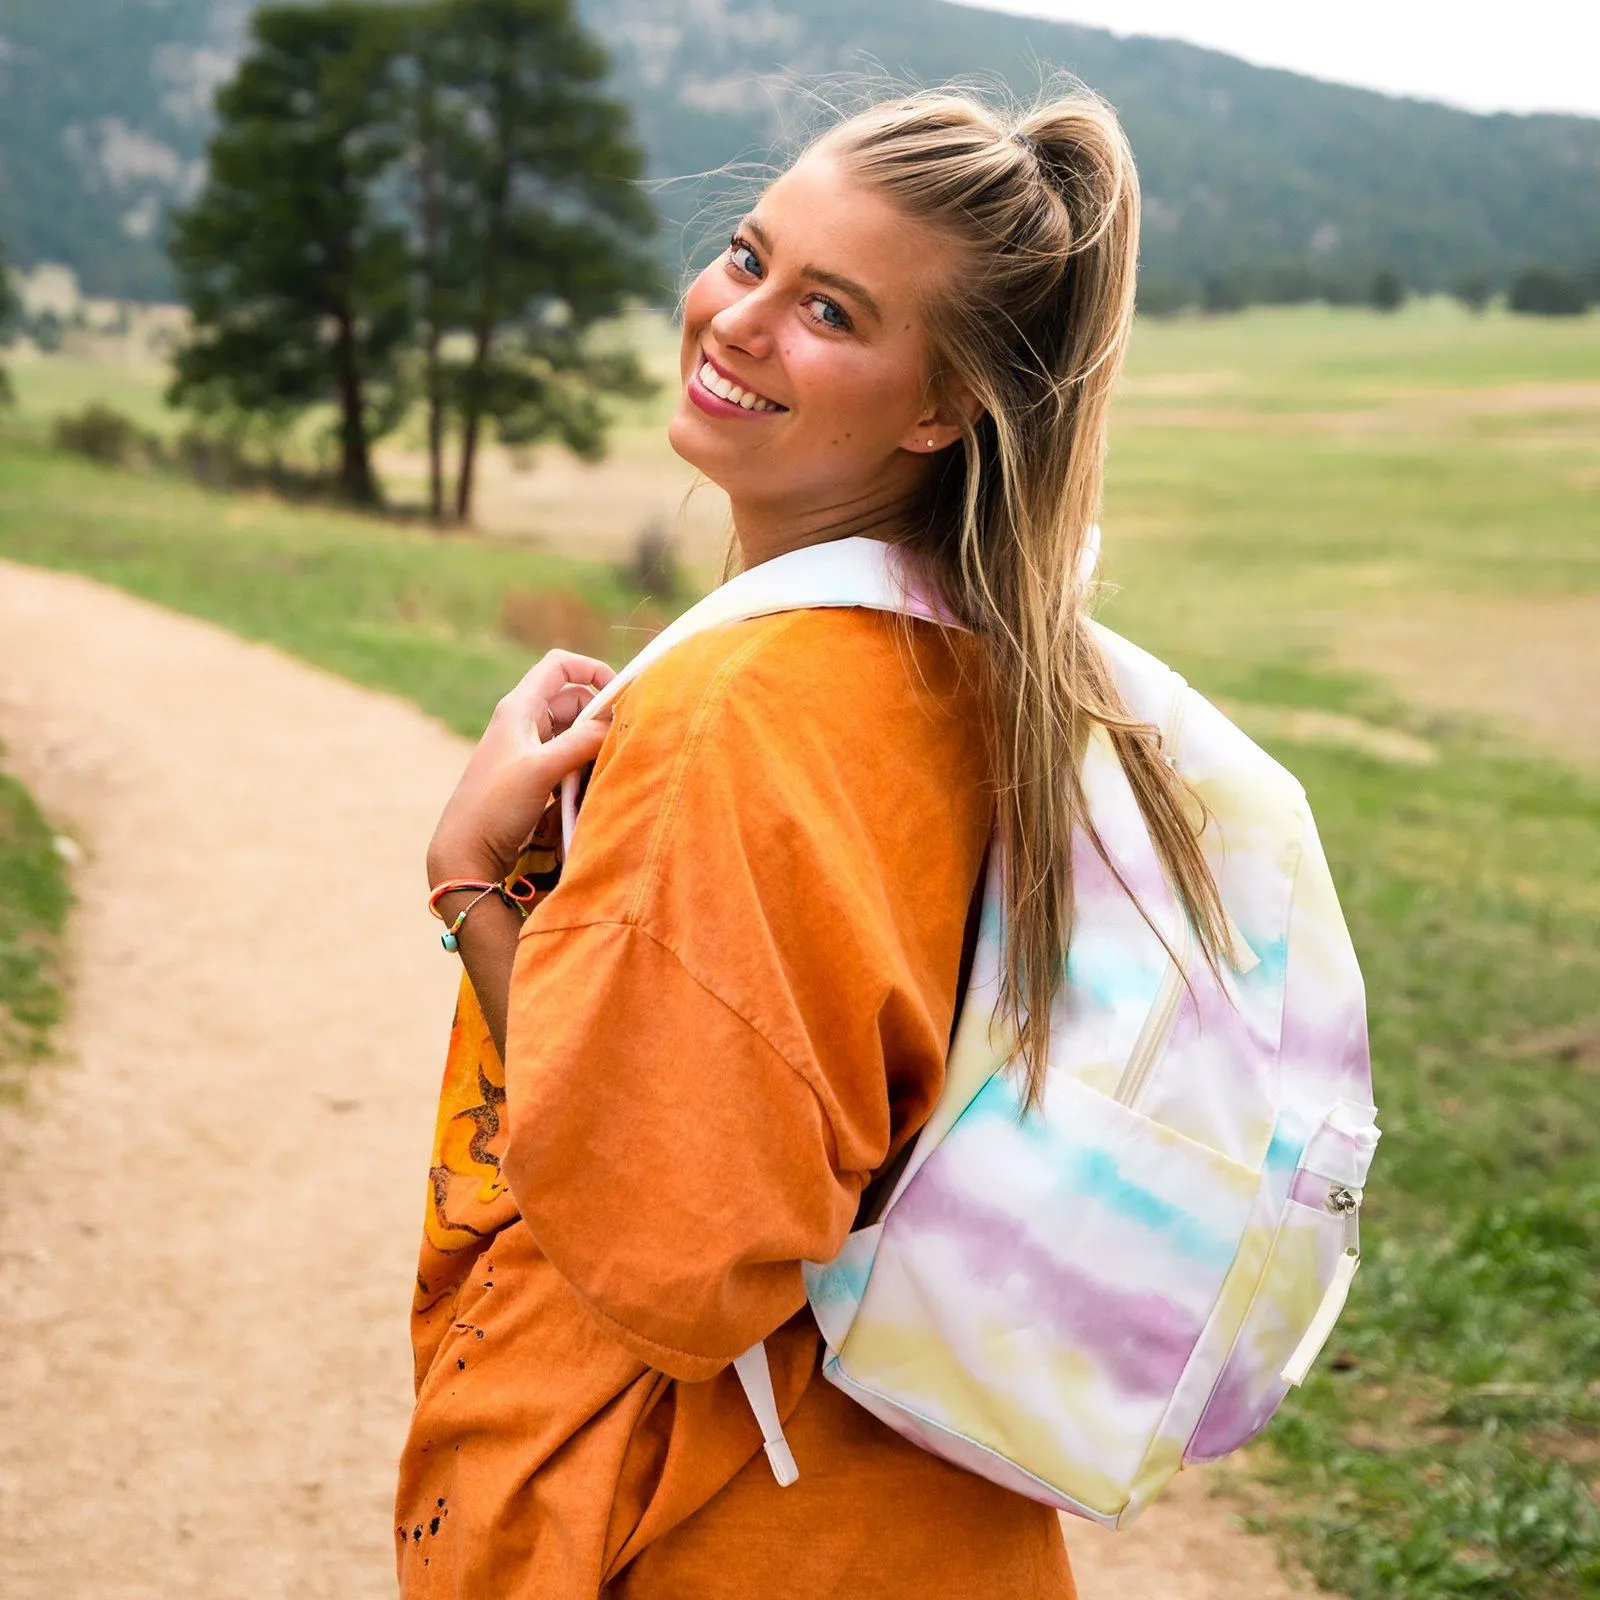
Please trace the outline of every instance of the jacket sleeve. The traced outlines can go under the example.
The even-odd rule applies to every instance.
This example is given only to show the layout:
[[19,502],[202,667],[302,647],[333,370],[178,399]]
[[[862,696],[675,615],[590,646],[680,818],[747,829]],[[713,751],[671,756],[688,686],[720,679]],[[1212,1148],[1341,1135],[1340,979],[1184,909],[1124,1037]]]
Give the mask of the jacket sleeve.
[[678,957],[637,925],[609,923],[535,934],[518,951],[537,975],[524,997],[548,996],[537,1023],[525,1005],[507,1053],[514,1068],[507,1173],[514,1198],[534,1239],[604,1330],[652,1366],[685,1380],[708,1377],[794,1314],[805,1301],[797,1262],[831,1257],[850,1228],[861,1180],[839,1170],[833,1132],[815,1093],[755,1028],[687,971]]
[[[893,750],[865,751],[865,732],[839,718],[778,709],[755,670],[713,678],[691,699],[667,709],[645,707],[597,764],[561,883],[525,924],[514,971],[507,1041],[508,1183],[535,1242],[609,1334],[656,1368],[681,1379],[706,1379],[804,1305],[800,1262],[829,1259],[845,1241],[863,1186],[886,1157],[907,1096],[938,1082],[950,1014],[934,1015],[909,972],[893,897],[918,891],[884,860],[885,828],[897,802]],[[957,953],[964,892],[934,883],[953,902]]]

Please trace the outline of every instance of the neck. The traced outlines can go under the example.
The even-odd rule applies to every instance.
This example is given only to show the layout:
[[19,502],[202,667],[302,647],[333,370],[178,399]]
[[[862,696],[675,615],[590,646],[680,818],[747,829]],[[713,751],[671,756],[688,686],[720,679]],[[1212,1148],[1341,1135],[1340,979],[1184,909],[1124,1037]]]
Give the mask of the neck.
[[901,485],[893,489],[804,507],[740,500],[732,501],[732,520],[746,570],[795,549],[853,536],[891,538],[905,530],[908,498]]

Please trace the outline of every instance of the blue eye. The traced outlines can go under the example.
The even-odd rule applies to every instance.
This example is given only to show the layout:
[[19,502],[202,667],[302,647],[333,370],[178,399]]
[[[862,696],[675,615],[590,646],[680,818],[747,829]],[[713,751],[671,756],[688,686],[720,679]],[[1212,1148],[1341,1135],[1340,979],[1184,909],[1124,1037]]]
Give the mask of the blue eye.
[[828,327],[841,330],[848,330],[852,325],[849,315],[836,303],[817,295],[814,300],[819,312],[819,319]]
[[729,260],[739,270],[759,277],[760,263],[751,247],[743,240],[736,236],[730,241],[729,252]]

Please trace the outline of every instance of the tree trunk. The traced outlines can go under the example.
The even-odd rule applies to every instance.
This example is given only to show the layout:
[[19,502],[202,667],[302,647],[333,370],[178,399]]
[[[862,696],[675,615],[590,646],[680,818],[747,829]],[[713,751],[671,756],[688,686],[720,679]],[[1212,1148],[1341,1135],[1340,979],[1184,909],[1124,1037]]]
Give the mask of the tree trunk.
[[339,481],[346,498],[357,505],[372,506],[377,500],[365,420],[363,387],[356,355],[356,344],[353,320],[348,305],[341,305],[336,314],[336,334],[334,353],[340,420],[341,455]]
[[421,88],[422,102],[419,171],[425,330],[424,336],[430,519],[435,528],[444,526],[443,448],[445,427],[443,381],[440,357],[442,326],[438,200],[438,166],[437,137],[432,98],[436,91],[430,77],[425,77]]
[[437,327],[430,324],[426,345],[427,377],[429,484],[430,519],[436,527],[444,526],[443,480],[444,406],[439,367]]
[[483,373],[493,336],[493,322],[486,319],[475,332],[473,361],[463,381],[462,442],[457,484],[456,509],[457,520],[464,525],[470,523],[477,448],[483,411],[481,390]]
[[440,357],[441,329],[435,221],[425,210],[425,337],[425,382],[427,402],[427,432],[429,467],[429,497],[430,519],[437,528],[445,523],[443,471],[444,430],[445,426],[443,380]]
[[473,359],[463,381],[461,458],[457,484],[456,509],[459,522],[470,522],[477,449],[484,404],[484,376],[492,350],[498,318],[497,300],[506,215],[510,197],[512,157],[512,83],[504,67],[495,78],[493,107],[494,157],[486,185],[488,213],[479,284],[479,308],[475,321]]

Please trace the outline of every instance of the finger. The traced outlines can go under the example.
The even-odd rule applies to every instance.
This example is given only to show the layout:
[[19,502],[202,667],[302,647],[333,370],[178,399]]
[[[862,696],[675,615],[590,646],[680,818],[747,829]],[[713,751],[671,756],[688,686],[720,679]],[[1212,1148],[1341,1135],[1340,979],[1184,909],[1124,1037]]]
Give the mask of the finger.
[[598,718],[566,729],[544,743],[540,752],[544,765],[542,780],[553,786],[569,773],[595,759],[609,730]]
[[[605,662],[563,651],[550,651],[500,701],[501,714],[542,741],[572,722],[590,697],[617,675]],[[560,700],[552,715],[546,715],[552,701]]]
[[[547,737],[572,725],[597,691],[588,685],[570,685],[551,698],[547,707],[548,717],[541,721],[541,728]],[[612,715],[609,704],[594,715],[603,726]]]
[[602,660],[559,649],[549,651],[526,675],[524,682],[532,682],[549,699],[568,685],[587,685],[596,690],[602,688],[616,675],[615,670]]
[[563,651],[552,650],[526,671],[521,679],[502,699],[507,703],[534,700],[544,703],[569,686],[587,686],[596,691],[617,675],[605,662]]

